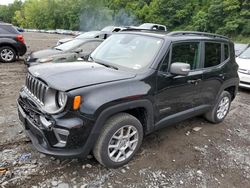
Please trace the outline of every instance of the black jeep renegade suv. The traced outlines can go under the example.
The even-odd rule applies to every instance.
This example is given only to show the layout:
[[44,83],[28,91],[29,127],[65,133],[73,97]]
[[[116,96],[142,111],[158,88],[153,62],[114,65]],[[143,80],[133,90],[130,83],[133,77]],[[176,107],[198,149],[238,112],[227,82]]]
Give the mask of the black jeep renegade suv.
[[40,65],[29,68],[26,80],[26,85],[21,89],[18,101],[18,110],[20,119],[23,123],[27,133],[37,150],[43,153],[56,156],[77,157],[84,157],[92,151],[96,159],[102,164],[108,167],[118,167],[127,163],[134,155],[141,145],[144,136],[158,129],[188,118],[202,114],[208,120],[213,123],[222,122],[229,110],[231,102],[236,96],[239,81],[237,73],[238,66],[235,61],[234,46],[228,38],[212,34],[196,32],[183,32],[161,33],[145,31],[125,31],[113,35],[101,44],[89,57],[90,62],[49,64]]

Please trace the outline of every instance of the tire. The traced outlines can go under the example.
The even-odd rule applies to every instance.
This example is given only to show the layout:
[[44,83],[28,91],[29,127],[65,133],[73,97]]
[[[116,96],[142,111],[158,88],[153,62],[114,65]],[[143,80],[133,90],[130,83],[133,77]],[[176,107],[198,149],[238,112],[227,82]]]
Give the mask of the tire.
[[17,56],[16,52],[13,48],[8,46],[3,46],[5,47],[1,47],[0,50],[0,61],[6,63],[15,61]]
[[[141,124],[139,120],[133,116],[129,114],[125,113],[120,113],[113,116],[107,120],[97,141],[93,149],[93,153],[98,162],[103,165],[109,168],[116,168],[124,165],[129,162],[138,150],[142,142],[143,138],[143,129]],[[127,136],[121,137],[121,130]],[[131,137],[123,138],[128,136],[128,129]]]
[[[209,112],[205,114],[205,118],[209,121],[216,124],[222,122],[224,120],[228,113],[230,108],[231,102],[231,94],[229,92],[225,91],[223,91],[217,101],[215,105]],[[224,108],[221,107],[225,106],[224,107]],[[219,112],[220,109],[220,114]]]

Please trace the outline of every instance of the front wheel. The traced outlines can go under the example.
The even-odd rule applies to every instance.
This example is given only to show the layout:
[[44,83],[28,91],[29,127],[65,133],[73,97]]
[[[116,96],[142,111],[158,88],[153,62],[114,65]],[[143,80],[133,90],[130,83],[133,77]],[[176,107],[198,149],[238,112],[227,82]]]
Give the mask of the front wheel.
[[218,99],[217,103],[215,105],[209,112],[205,114],[205,118],[209,121],[213,123],[219,123],[223,121],[227,115],[229,111],[231,103],[231,94],[229,92],[225,91],[223,91]]
[[98,162],[107,167],[116,168],[125,165],[135,154],[139,148],[142,142],[143,136],[143,129],[141,124],[139,120],[133,116],[129,114],[125,113],[120,113],[113,116],[106,122],[100,135],[94,148],[93,153]]

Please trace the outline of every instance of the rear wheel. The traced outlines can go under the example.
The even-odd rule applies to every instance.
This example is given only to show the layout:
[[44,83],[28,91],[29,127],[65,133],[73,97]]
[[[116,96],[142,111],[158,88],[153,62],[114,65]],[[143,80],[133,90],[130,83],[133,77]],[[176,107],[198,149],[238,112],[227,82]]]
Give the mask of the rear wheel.
[[5,62],[3,63],[11,62],[15,61],[16,57],[16,53],[14,49],[8,46],[4,46],[6,47],[1,47],[0,50],[0,61]]
[[227,115],[229,111],[231,103],[231,96],[229,92],[225,91],[223,91],[220,96],[217,102],[213,108],[206,114],[205,113],[205,118],[209,121],[213,123],[219,123],[223,121]]
[[122,166],[128,162],[132,158],[139,148],[142,142],[143,136],[143,129],[140,121],[133,116],[129,114],[125,113],[119,113],[119,114],[112,116],[105,124],[101,134],[98,139],[93,151],[95,158],[103,165],[107,167],[116,168]]

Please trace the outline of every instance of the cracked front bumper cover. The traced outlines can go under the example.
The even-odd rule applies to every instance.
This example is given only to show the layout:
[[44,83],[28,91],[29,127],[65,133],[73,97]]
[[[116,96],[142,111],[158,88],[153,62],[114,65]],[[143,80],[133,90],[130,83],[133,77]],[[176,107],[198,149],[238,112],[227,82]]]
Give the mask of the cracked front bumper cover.
[[[44,132],[30,119],[24,111],[22,107],[18,104],[18,112],[19,118],[23,126],[28,137],[31,139],[32,143],[37,150],[42,153],[54,156],[67,157],[85,157],[89,154],[90,148],[85,144],[83,144],[83,146],[76,148],[70,149],[72,148],[63,147],[67,144],[66,143],[60,142],[56,143],[52,148]],[[60,131],[63,129],[59,129],[60,130],[56,132],[59,134],[63,133]],[[67,136],[68,132],[64,132],[64,136],[66,134]],[[60,140],[60,139],[57,134],[57,139]],[[58,129],[59,128],[55,128],[55,130]]]

